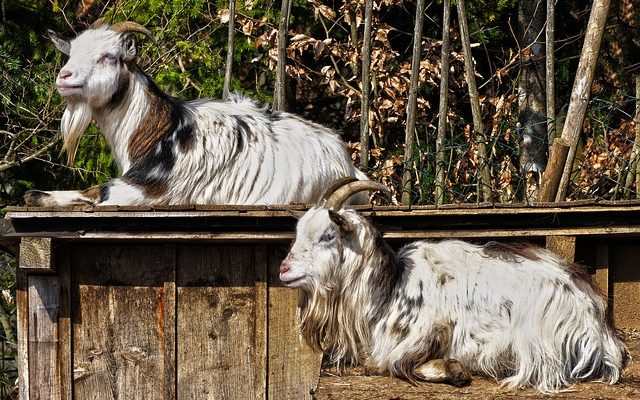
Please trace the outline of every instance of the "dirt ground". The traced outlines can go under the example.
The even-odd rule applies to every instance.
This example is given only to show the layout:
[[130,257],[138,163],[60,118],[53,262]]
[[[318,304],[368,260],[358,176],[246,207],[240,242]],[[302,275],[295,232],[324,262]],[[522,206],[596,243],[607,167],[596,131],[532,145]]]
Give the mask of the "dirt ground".
[[332,369],[323,370],[314,400],[394,400],[441,399],[485,400],[546,399],[552,398],[559,399],[595,400],[616,399],[640,399],[640,333],[626,333],[623,337],[630,350],[632,359],[618,384],[612,385],[597,383],[580,383],[561,393],[550,395],[543,395],[532,389],[518,390],[511,390],[502,388],[494,381],[478,376],[474,376],[471,385],[463,388],[457,388],[442,384],[433,384],[425,383],[415,386],[400,379],[381,376],[366,376],[361,368],[350,368],[341,376],[335,375]]

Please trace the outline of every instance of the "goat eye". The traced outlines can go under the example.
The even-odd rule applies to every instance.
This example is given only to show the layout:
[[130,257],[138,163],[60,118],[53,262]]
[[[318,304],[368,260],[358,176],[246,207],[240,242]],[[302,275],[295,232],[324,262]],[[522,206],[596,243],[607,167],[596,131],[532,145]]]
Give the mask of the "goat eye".
[[326,243],[332,241],[334,238],[335,240],[335,232],[331,229],[327,229],[321,236],[319,239],[319,242],[324,242]]
[[99,57],[98,62],[102,63],[107,62],[111,62],[115,61],[116,57],[113,55],[108,53],[104,53]]

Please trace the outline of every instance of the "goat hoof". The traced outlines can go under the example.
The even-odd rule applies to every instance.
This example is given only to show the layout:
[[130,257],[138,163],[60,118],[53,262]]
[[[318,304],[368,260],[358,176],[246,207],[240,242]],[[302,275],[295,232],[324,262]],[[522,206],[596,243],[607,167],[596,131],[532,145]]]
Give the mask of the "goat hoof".
[[471,378],[470,374],[464,366],[458,361],[454,359],[450,359],[448,362],[449,375],[450,377],[449,382],[454,386],[459,387],[468,386],[471,382]]
[[52,196],[45,192],[38,190],[30,190],[24,193],[23,198],[25,202],[26,206],[34,206],[32,207],[45,206],[46,202]]

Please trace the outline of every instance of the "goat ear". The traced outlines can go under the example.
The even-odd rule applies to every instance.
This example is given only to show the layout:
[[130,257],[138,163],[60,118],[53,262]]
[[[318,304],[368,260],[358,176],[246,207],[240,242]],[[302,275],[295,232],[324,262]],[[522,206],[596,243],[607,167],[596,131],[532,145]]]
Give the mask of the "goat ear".
[[47,34],[48,38],[52,41],[56,48],[64,54],[68,56],[70,53],[70,43],[68,40],[64,39],[61,37],[55,32],[51,30],[47,30]]
[[134,35],[129,34],[123,37],[122,43],[123,57],[124,61],[130,61],[134,59],[137,55],[137,47]]
[[335,211],[330,209],[328,211],[331,221],[335,223],[339,228],[341,232],[347,234],[351,233],[355,231],[355,226],[345,218]]

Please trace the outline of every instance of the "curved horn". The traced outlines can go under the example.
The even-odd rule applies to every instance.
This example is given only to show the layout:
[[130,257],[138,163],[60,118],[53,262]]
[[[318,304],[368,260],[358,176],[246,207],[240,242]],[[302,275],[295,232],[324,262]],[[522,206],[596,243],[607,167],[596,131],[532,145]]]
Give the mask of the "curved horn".
[[326,201],[336,190],[345,185],[349,183],[357,181],[358,179],[354,177],[343,177],[333,181],[330,185],[326,187],[320,196],[318,203],[319,205],[322,201]]
[[93,22],[90,26],[91,29],[96,29],[104,25],[104,17],[101,17],[99,18]]
[[341,187],[337,190],[326,200],[325,207],[336,211],[340,209],[345,201],[350,197],[358,192],[366,190],[377,191],[381,191],[387,198],[391,198],[391,192],[389,188],[381,183],[367,180],[358,180],[358,181],[349,183]]
[[151,33],[151,32],[141,25],[135,22],[129,21],[121,21],[123,22],[118,22],[110,26],[109,29],[113,31],[124,33],[132,32],[137,33],[141,33],[148,37],[156,46],[158,43]]

